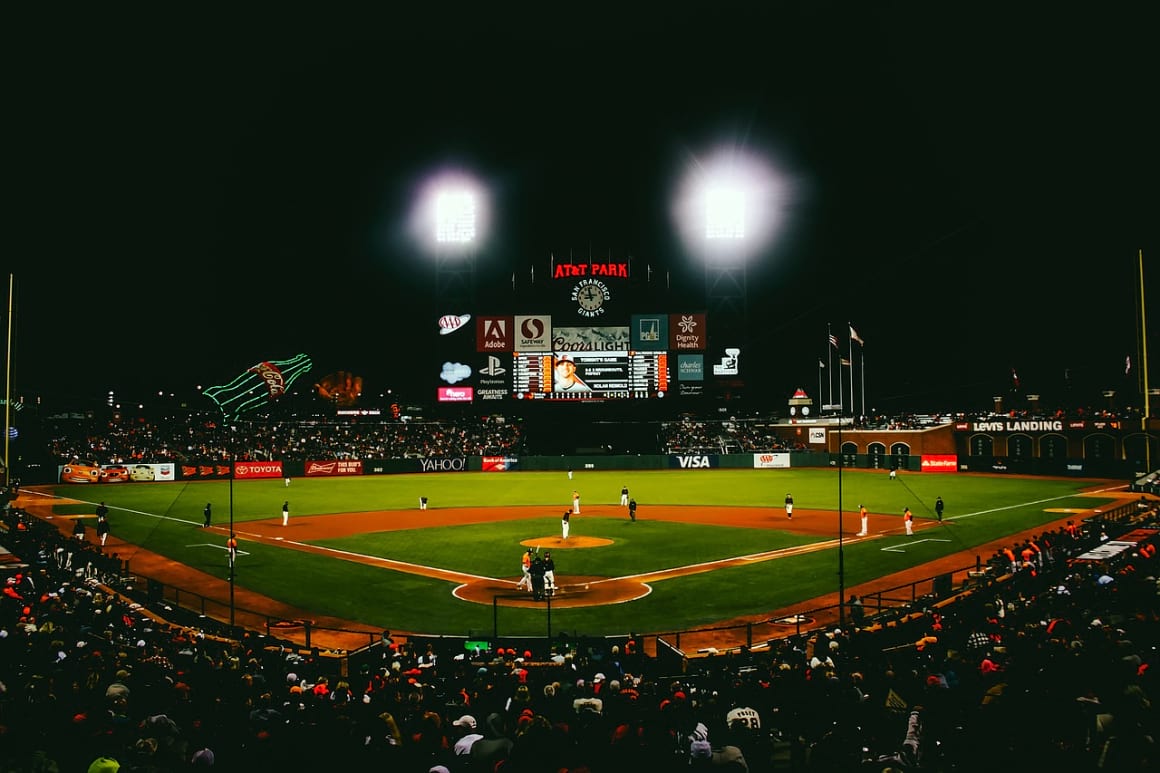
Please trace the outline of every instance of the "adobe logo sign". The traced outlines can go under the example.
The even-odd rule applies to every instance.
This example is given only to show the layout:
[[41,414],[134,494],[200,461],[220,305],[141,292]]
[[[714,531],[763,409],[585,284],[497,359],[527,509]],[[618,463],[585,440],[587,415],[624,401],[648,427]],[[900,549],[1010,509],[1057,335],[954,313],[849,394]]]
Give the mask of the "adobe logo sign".
[[474,389],[471,387],[440,387],[437,391],[437,398],[438,402],[473,402],[474,396]]

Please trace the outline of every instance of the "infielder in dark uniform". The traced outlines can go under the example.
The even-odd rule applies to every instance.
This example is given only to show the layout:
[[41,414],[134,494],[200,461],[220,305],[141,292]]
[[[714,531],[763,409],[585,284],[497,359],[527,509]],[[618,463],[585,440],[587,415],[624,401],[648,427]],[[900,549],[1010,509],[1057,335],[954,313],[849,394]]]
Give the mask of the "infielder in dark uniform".
[[555,564],[550,551],[546,551],[543,558],[544,570],[544,589],[548,595],[553,595],[557,589],[555,578]]
[[543,558],[537,553],[533,559],[530,569],[531,582],[533,595],[534,600],[543,600],[545,593],[545,563]]

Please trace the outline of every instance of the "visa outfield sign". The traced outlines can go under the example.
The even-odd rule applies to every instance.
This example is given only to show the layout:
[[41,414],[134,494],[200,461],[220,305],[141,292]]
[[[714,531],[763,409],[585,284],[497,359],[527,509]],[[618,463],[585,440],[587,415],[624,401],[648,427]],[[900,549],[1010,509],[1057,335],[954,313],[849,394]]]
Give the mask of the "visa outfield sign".
[[719,457],[715,454],[688,454],[684,455],[669,455],[669,467],[677,469],[707,469],[719,467]]

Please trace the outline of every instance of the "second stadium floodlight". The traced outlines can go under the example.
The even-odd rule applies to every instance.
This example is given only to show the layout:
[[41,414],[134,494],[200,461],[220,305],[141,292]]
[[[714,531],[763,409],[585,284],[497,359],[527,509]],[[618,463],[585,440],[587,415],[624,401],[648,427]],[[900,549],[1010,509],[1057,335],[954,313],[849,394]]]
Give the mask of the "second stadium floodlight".
[[732,187],[718,186],[706,190],[704,196],[705,234],[706,239],[745,239],[745,197],[743,191]]
[[445,190],[436,194],[435,211],[435,239],[437,243],[453,243],[464,244],[473,242],[476,236],[476,204],[474,195],[468,190]]

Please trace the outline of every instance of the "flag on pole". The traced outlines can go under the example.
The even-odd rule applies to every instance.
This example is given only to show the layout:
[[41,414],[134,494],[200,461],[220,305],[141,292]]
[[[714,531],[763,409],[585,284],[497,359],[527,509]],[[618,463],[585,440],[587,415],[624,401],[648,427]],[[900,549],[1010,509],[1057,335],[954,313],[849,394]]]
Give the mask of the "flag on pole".
[[849,331],[851,339],[856,342],[860,345],[865,345],[863,340],[852,326],[853,325],[849,325]]
[[829,338],[829,342],[836,350],[839,344],[836,336],[831,333],[828,337]]

